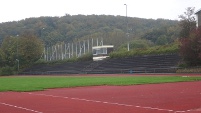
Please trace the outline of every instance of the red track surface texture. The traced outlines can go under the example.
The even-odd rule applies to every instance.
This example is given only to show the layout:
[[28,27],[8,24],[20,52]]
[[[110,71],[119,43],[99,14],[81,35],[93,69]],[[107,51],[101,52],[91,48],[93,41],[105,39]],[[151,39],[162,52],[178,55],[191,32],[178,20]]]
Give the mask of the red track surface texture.
[[125,86],[103,86],[85,87],[73,88],[53,89],[37,92],[0,92],[0,113],[201,113],[201,82],[184,82],[180,83],[176,83],[156,84],[147,85]]

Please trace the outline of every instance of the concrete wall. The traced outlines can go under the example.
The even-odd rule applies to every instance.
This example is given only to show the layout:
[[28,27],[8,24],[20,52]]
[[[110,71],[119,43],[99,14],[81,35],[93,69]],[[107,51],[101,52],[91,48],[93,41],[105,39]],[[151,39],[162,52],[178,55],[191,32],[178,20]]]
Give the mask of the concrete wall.
[[201,26],[201,10],[200,13],[198,15],[198,26]]
[[201,11],[200,11],[196,13],[197,17],[197,27],[200,26],[201,26]]

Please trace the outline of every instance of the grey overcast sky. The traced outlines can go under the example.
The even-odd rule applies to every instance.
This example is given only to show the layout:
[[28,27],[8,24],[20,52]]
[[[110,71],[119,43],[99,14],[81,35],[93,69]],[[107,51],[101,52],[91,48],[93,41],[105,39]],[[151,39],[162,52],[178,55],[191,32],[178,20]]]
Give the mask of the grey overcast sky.
[[187,10],[184,10],[188,7],[195,7],[195,11],[199,10],[201,7],[201,0],[0,0],[0,23],[3,22],[16,21],[31,17],[50,16],[64,16],[65,14],[76,15],[80,14],[87,15],[95,14],[96,15],[117,15],[126,16],[126,6],[123,4],[127,4],[128,16],[131,17],[135,17],[151,19],[163,18],[164,19],[178,20],[178,15],[184,14],[183,13]]

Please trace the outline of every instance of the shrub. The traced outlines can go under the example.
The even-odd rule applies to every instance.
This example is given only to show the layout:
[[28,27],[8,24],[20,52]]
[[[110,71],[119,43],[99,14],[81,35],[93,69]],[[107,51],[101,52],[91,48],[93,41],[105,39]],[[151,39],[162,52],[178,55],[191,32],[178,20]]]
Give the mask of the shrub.
[[175,72],[180,73],[201,73],[201,67],[195,67],[193,68],[185,68],[179,69]]
[[0,70],[0,75],[13,75],[14,73],[14,68],[7,66],[6,67],[2,67]]
[[130,57],[135,56],[146,55],[163,54],[178,53],[179,49],[178,47],[178,43],[176,41],[175,43],[167,45],[160,46],[156,46],[147,48],[139,48],[133,49],[129,51],[125,50],[127,49],[118,50],[120,51],[115,51],[110,54],[110,58],[117,58]]
[[93,60],[93,56],[92,53],[87,53],[89,54],[86,54],[78,58],[78,61],[89,61]]

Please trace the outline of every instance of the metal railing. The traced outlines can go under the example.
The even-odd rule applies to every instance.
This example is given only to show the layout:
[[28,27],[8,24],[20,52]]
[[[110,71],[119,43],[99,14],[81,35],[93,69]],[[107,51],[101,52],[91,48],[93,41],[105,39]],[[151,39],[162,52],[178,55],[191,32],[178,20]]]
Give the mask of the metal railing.
[[75,70],[71,70],[55,71],[45,71],[43,72],[37,71],[23,72],[19,74],[23,75],[58,75],[63,74],[61,75],[68,74],[122,74],[122,73],[126,74],[143,73],[176,73],[176,70],[180,68],[176,67],[171,67],[169,68],[140,68],[124,69],[111,69],[95,70],[88,71],[80,70],[81,71]]

